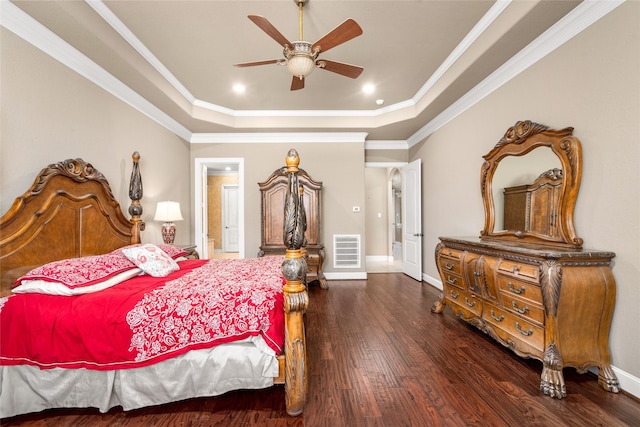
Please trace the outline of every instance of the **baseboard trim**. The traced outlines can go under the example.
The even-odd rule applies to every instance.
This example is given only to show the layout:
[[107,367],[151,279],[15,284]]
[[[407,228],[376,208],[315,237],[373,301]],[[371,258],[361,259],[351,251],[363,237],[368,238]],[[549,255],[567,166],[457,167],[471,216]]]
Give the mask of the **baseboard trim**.
[[367,272],[324,272],[325,278],[328,280],[367,280]]
[[422,278],[422,280],[426,282],[432,286],[442,291],[443,287],[442,282],[438,279],[431,276],[425,273],[423,273]]
[[366,262],[393,262],[394,260],[393,256],[377,255],[373,256],[366,256],[365,258]]

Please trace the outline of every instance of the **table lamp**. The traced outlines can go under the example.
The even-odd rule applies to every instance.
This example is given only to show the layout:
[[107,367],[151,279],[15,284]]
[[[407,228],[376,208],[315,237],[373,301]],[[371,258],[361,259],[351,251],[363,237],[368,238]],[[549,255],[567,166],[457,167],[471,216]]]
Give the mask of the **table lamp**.
[[163,240],[165,244],[173,244],[175,236],[175,226],[174,221],[183,220],[180,209],[180,206],[178,202],[168,201],[158,202],[154,220],[157,221],[165,221],[161,228]]

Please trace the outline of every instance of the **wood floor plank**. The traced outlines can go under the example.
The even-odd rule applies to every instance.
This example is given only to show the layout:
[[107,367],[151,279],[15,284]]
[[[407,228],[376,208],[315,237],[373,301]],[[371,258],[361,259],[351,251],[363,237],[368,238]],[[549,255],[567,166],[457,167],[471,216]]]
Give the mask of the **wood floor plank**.
[[283,386],[277,386],[264,390],[235,391],[218,397],[195,399],[127,412],[115,407],[104,415],[93,409],[61,409],[0,420],[1,426],[50,427],[90,426],[94,427],[201,426],[317,426],[338,427],[342,426],[389,427],[412,426],[581,426],[640,426],[640,400],[624,393],[615,394],[602,391],[594,374],[577,374],[574,369],[564,369],[568,397],[560,400],[545,396],[539,389],[542,362],[520,358],[479,330],[456,318],[447,308],[443,314],[433,314],[430,310],[440,293],[437,289],[398,273],[370,274],[368,280],[331,281],[328,289],[310,287],[310,304],[305,316],[309,381],[308,401],[303,416],[289,417],[285,411]]

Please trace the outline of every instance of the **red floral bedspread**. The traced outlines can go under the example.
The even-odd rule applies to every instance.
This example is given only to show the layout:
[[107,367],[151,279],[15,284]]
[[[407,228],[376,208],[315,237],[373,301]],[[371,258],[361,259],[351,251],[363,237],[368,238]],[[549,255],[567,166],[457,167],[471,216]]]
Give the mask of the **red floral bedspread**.
[[148,365],[194,350],[261,334],[269,346],[280,354],[284,341],[283,279],[281,272],[282,257],[264,257],[239,260],[188,260],[180,263],[181,269],[163,278],[155,278],[147,275],[139,276],[99,292],[75,296],[56,296],[40,294],[18,294],[0,299],[0,365],[30,364],[44,368],[62,367],[104,370],[130,368]]

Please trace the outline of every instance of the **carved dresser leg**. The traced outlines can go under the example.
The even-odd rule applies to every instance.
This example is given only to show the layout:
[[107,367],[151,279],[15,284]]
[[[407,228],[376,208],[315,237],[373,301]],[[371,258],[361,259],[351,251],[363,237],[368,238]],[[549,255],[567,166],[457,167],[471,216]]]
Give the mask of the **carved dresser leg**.
[[560,399],[566,397],[566,388],[562,371],[563,363],[555,344],[550,344],[544,354],[543,363],[543,368],[541,376],[540,390],[546,395]]
[[598,382],[601,387],[607,391],[614,393],[619,393],[619,383],[617,378],[610,365],[607,364],[599,366],[598,378]]
[[446,307],[444,293],[442,293],[437,301],[434,302],[431,309],[431,312],[438,314],[442,313],[445,307]]

